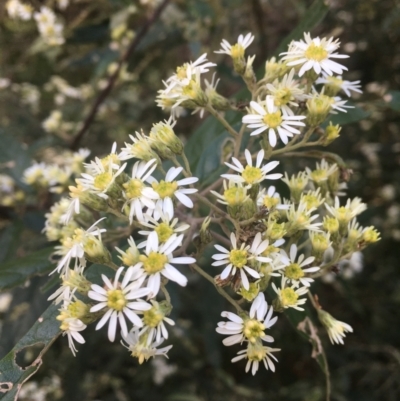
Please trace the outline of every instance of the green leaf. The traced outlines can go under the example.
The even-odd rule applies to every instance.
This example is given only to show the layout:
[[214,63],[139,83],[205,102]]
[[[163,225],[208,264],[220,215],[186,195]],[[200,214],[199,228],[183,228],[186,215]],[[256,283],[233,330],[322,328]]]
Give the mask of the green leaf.
[[0,290],[9,289],[23,284],[32,276],[45,274],[54,268],[54,262],[50,261],[50,256],[54,251],[54,247],[48,247],[33,253],[27,256],[0,264]]
[[20,221],[16,221],[11,224],[5,228],[1,233],[0,238],[0,262],[6,261],[14,256],[16,250],[20,244],[19,238],[21,233],[23,229],[23,225]]
[[327,14],[329,10],[328,2],[325,0],[315,0],[311,6],[305,11],[305,15],[297,25],[281,42],[275,52],[275,56],[277,56],[282,52],[286,50],[289,43],[293,40],[297,40],[303,37],[303,34],[312,30],[319,25],[319,24]]
[[[347,105],[352,106],[355,108],[349,109],[348,108],[346,113],[341,112],[335,115],[332,115],[329,119],[334,125],[338,124],[340,125],[344,125],[356,122],[362,120],[366,118],[371,114],[368,112],[351,102],[348,102]],[[328,124],[323,124],[326,125]]]
[[8,169],[9,174],[16,180],[19,182],[24,170],[30,166],[31,160],[28,151],[21,144],[16,137],[0,129],[0,164],[4,164]]
[[[51,305],[38,320],[28,332],[4,358],[0,362],[0,399],[4,401],[18,400],[18,395],[23,383],[27,381],[30,377],[36,373],[42,364],[42,358],[44,354],[60,333],[59,327],[60,323],[55,319],[58,314],[58,306]],[[39,344],[43,347],[39,354],[30,366],[23,369],[16,362],[17,354],[25,348],[33,346]]]

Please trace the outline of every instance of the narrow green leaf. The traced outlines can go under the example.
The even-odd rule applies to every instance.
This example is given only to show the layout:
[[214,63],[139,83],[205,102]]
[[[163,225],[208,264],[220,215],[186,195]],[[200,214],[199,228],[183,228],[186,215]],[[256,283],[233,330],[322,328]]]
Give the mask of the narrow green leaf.
[[[55,319],[58,314],[58,306],[51,305],[43,314],[29,331],[17,344],[0,362],[0,399],[4,401],[13,401],[18,399],[18,395],[23,383],[27,381],[30,377],[36,373],[42,364],[42,357],[47,350],[60,333],[59,327],[60,323]],[[17,354],[25,348],[33,346],[38,344],[44,347],[31,365],[23,369],[16,363]]]
[[329,11],[328,1],[324,0],[315,0],[311,6],[305,11],[303,19],[299,22],[295,28],[282,40],[275,52],[275,56],[278,56],[282,52],[286,50],[289,43],[293,40],[297,40],[303,37],[303,32],[308,32],[314,29],[323,19]]
[[53,262],[50,259],[50,255],[54,252],[54,248],[48,247],[33,253],[25,257],[17,259],[0,264],[0,290],[8,289],[24,284],[31,276],[45,274],[55,267]]

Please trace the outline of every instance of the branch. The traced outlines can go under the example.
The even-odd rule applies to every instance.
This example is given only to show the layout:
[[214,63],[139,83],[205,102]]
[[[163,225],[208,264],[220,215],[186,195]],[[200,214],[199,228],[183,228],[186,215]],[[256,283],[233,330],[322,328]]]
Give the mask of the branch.
[[126,52],[120,60],[116,69],[109,79],[107,85],[100,93],[93,105],[81,128],[72,141],[70,147],[73,151],[77,149],[82,138],[94,121],[99,108],[108,96],[114,87],[118,78],[123,65],[131,56],[150,28],[157,20],[160,16],[162,12],[171,0],[164,0],[160,5],[148,19],[134,38]]

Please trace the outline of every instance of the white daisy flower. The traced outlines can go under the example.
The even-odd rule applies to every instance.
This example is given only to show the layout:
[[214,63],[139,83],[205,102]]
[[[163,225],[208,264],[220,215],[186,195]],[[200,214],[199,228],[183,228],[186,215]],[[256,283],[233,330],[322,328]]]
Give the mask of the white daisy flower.
[[284,309],[288,308],[292,308],[301,311],[305,309],[299,306],[303,305],[308,300],[305,298],[299,298],[308,292],[308,287],[301,287],[297,288],[293,285],[289,287],[286,284],[287,279],[282,275],[281,288],[277,288],[276,284],[272,282],[272,288],[276,293],[278,297],[280,304]]
[[136,158],[145,161],[149,161],[155,158],[159,164],[161,163],[156,153],[152,150],[149,138],[142,133],[136,132],[135,135],[136,136],[130,135],[129,136],[133,143],[125,143],[125,147],[121,149],[121,151],[117,157],[121,160],[128,160],[132,158]]
[[244,57],[245,48],[246,50],[250,46],[254,39],[254,35],[249,32],[247,35],[239,35],[236,45],[231,45],[227,40],[223,39],[221,43],[221,50],[215,51],[213,53],[222,54],[226,54],[234,58],[240,57]]
[[198,190],[194,188],[182,188],[180,187],[192,184],[198,181],[198,177],[189,177],[176,181],[175,178],[182,172],[183,168],[181,167],[171,167],[168,171],[164,180],[158,181],[154,177],[149,177],[148,180],[151,184],[155,192],[159,195],[159,199],[156,201],[156,205],[153,216],[157,221],[161,216],[159,211],[161,211],[165,214],[168,214],[171,219],[174,215],[174,210],[173,197],[177,198],[183,205],[189,208],[193,208],[193,201],[186,195],[196,193]]
[[163,339],[161,338],[168,339],[168,332],[165,326],[164,322],[172,326],[176,324],[174,321],[166,316],[166,313],[170,311],[171,307],[155,301],[151,300],[152,305],[153,305],[151,309],[144,311],[142,320],[143,326],[139,333],[140,336],[146,333],[148,337],[147,344],[150,345],[154,338],[155,342],[159,342]]
[[139,259],[140,261],[136,266],[141,268],[141,274],[144,279],[148,277],[147,286],[151,291],[151,297],[155,297],[159,291],[161,280],[161,275],[172,281],[173,281],[184,287],[187,283],[187,278],[174,267],[171,263],[178,264],[189,264],[197,262],[194,258],[188,257],[173,257],[173,251],[182,244],[183,235],[172,235],[164,244],[160,244],[157,233],[154,231],[149,234],[146,244],[145,255],[140,255]]
[[318,313],[319,319],[324,326],[328,333],[330,340],[332,344],[336,343],[337,344],[344,344],[345,332],[353,332],[352,327],[348,324],[344,322],[336,320],[334,317],[327,312],[319,308]]
[[351,97],[351,91],[359,93],[362,93],[360,82],[360,80],[355,81],[351,81],[343,80],[341,76],[330,76],[327,74],[323,73],[323,77],[321,77],[316,80],[315,84],[324,84],[327,90],[325,92],[329,93],[331,88],[335,94],[341,90],[349,97]]
[[348,199],[344,206],[340,206],[340,200],[336,195],[333,207],[332,206],[325,204],[326,208],[330,214],[338,219],[341,225],[346,225],[355,217],[365,211],[367,207],[365,203],[362,202],[360,198],[357,197],[353,199]]
[[92,290],[88,292],[88,297],[98,302],[97,304],[91,307],[90,312],[97,312],[106,309],[105,313],[96,326],[96,330],[101,329],[109,320],[108,331],[108,338],[112,343],[115,339],[118,321],[121,327],[121,331],[124,336],[128,336],[128,330],[126,322],[126,317],[134,325],[141,328],[143,324],[137,313],[141,313],[151,308],[150,304],[138,298],[149,295],[151,290],[148,288],[141,288],[143,280],[138,277],[139,270],[136,266],[128,268],[122,281],[118,281],[124,269],[123,265],[117,271],[113,282],[102,273],[102,279],[104,283],[104,287],[94,284],[91,286]]
[[[141,225],[151,229],[151,231],[145,230],[139,231],[139,234],[146,236],[150,235],[154,231],[156,232],[160,243],[164,243],[174,234],[178,235],[183,232],[191,226],[185,223],[178,224],[179,221],[178,218],[171,218],[169,214],[165,214],[159,211],[160,218],[158,221],[151,217],[152,216],[145,215],[146,220],[140,222]],[[146,242],[142,242],[137,248],[142,248],[146,246]]]
[[114,183],[116,178],[123,172],[127,164],[128,163],[124,163],[120,168],[118,165],[118,170],[115,169],[115,163],[107,163],[106,167],[100,159],[96,157],[95,161],[91,161],[92,174],[82,173],[79,182],[83,188],[95,194],[104,199],[108,199],[107,191],[111,188]]
[[75,341],[81,344],[85,343],[84,337],[79,333],[88,327],[79,319],[75,318],[67,318],[64,319],[60,328],[63,332],[63,335],[67,335],[68,339],[68,344],[70,349],[75,357],[77,350],[74,341]]
[[123,209],[127,204],[130,207],[129,218],[131,225],[134,215],[140,221],[144,221],[143,208],[146,207],[151,210],[155,208],[155,201],[160,197],[150,186],[146,186],[146,182],[150,182],[152,178],[151,175],[157,166],[157,159],[153,159],[147,162],[136,162],[132,169],[131,179],[123,184],[124,192],[123,190],[123,195],[126,200]]
[[235,182],[247,184],[250,186],[261,182],[267,179],[273,180],[282,178],[282,174],[279,173],[269,174],[268,173],[279,165],[279,161],[270,162],[261,167],[264,157],[264,150],[260,150],[257,155],[256,161],[256,165],[254,167],[253,164],[252,157],[250,151],[247,149],[244,151],[247,164],[245,168],[236,157],[232,157],[232,162],[235,164],[225,163],[228,167],[241,174],[240,175],[228,174],[223,174],[220,176]]
[[304,93],[304,90],[300,88],[298,81],[293,78],[294,76],[295,70],[291,69],[289,73],[284,75],[284,77],[280,80],[276,79],[273,83],[268,83],[266,87],[270,93],[274,101],[274,105],[282,110],[285,114],[290,115],[295,115],[291,107],[298,108],[298,101],[303,101],[307,98]]
[[224,180],[223,183],[224,192],[221,194],[215,191],[209,191],[217,197],[217,202],[225,205],[232,206],[238,206],[242,205],[245,201],[249,199],[249,195],[247,193],[247,186],[243,186],[243,184],[236,182],[234,182],[231,180],[228,182]]
[[333,75],[333,73],[341,75],[344,70],[347,70],[347,68],[332,60],[336,58],[347,58],[347,55],[341,55],[334,52],[339,48],[340,42],[332,38],[321,38],[317,37],[312,39],[309,33],[304,33],[304,40],[295,41],[290,44],[288,52],[280,53],[285,56],[281,59],[286,61],[289,67],[294,66],[299,69],[298,76],[303,76],[305,72],[313,69],[316,74],[320,74],[323,70],[327,75]]
[[292,203],[287,211],[286,209],[286,216],[288,221],[287,228],[287,233],[292,231],[296,232],[302,230],[316,231],[320,231],[320,226],[323,224],[319,222],[315,223],[314,224],[314,220],[318,219],[319,215],[317,214],[312,214],[316,209],[315,207],[309,208],[307,202],[301,202],[297,205]]
[[282,204],[280,194],[277,192],[275,186],[270,186],[267,190],[263,188],[259,193],[257,199],[257,204],[259,207],[264,206],[270,211],[275,209],[278,210],[288,210],[291,206],[288,204]]
[[208,62],[207,57],[207,53],[205,53],[193,62],[186,63],[181,66],[177,67],[177,72],[170,77],[166,81],[168,86],[165,90],[167,93],[173,89],[177,86],[183,87],[189,84],[192,79],[196,79],[202,74],[208,72],[210,67],[216,66],[216,63]]
[[157,349],[164,341],[163,337],[160,341],[148,343],[148,335],[145,333],[144,335],[140,335],[139,330],[135,328],[131,330],[127,336],[124,336],[125,343],[121,342],[131,353],[132,356],[138,358],[139,364],[141,364],[151,358],[158,355],[162,355],[166,357],[168,352],[172,347],[172,345],[165,347]]
[[272,147],[275,147],[277,143],[277,134],[285,145],[288,143],[288,138],[301,133],[295,126],[306,126],[301,120],[307,118],[301,115],[297,116],[283,114],[274,104],[274,99],[272,95],[267,95],[265,103],[258,103],[254,101],[250,102],[251,109],[256,114],[248,114],[241,119],[243,123],[247,124],[248,128],[255,129],[251,134],[251,136],[257,135],[267,130],[269,142]]
[[233,363],[237,362],[243,359],[248,359],[245,369],[246,373],[251,370],[253,376],[258,370],[261,360],[267,370],[269,369],[274,372],[275,368],[273,360],[277,362],[277,358],[271,353],[280,351],[280,349],[263,346],[259,341],[255,344],[249,343],[246,350],[242,350],[238,352],[238,356],[232,359]]
[[220,334],[227,335],[229,336],[222,341],[224,345],[229,346],[246,341],[254,344],[259,339],[270,343],[274,341],[273,337],[265,334],[265,330],[271,328],[277,320],[277,317],[272,318],[273,309],[272,305],[269,309],[263,293],[259,293],[252,303],[249,313],[249,316],[243,318],[231,312],[224,311],[220,315],[230,320],[227,322],[219,322],[216,331]]
[[253,261],[257,261],[263,263],[271,262],[271,259],[260,255],[263,253],[268,246],[268,241],[262,241],[261,233],[257,233],[251,246],[244,243],[241,244],[240,248],[237,247],[237,242],[235,234],[231,232],[231,237],[232,249],[230,251],[221,246],[216,243],[215,248],[222,253],[213,255],[212,258],[216,261],[211,264],[215,266],[227,265],[221,273],[220,278],[224,280],[231,276],[235,276],[236,272],[239,271],[241,280],[243,286],[247,291],[249,288],[249,281],[247,275],[248,274],[256,279],[260,279],[260,274],[248,265]]
[[79,228],[74,231],[74,235],[63,240],[62,245],[56,247],[56,254],[64,257],[59,261],[55,270],[51,274],[56,271],[59,273],[63,272],[64,274],[68,271],[71,260],[75,258],[75,264],[77,265],[79,260],[81,260],[81,265],[85,253],[84,248],[87,241],[94,237],[99,237],[101,241],[101,234],[107,230],[105,229],[101,229],[97,227],[97,224],[106,218],[104,217],[95,222],[93,225],[86,230]]
[[306,273],[314,273],[320,270],[320,267],[311,267],[303,268],[306,266],[311,264],[315,259],[315,257],[309,257],[304,260],[304,254],[299,255],[296,261],[297,249],[296,244],[292,244],[290,248],[289,257],[284,250],[281,250],[281,256],[280,261],[283,266],[281,271],[280,269],[281,274],[287,279],[287,283],[292,284],[295,289],[301,285],[309,288],[311,284],[314,280],[309,277],[305,277]]

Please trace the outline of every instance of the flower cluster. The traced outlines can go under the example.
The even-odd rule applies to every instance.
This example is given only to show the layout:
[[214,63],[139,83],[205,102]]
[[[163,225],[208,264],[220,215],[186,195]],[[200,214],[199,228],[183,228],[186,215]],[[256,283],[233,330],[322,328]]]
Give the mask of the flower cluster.
[[[83,155],[83,151],[70,155],[69,168],[74,171],[76,186],[69,185],[69,197],[64,197],[54,205],[46,216],[45,232],[49,240],[56,240],[60,242],[55,252],[60,258],[54,271],[60,275],[63,284],[48,298],[62,304],[58,318],[61,322],[61,329],[68,337],[68,341],[73,354],[77,351],[74,341],[84,343],[83,332],[89,324],[97,320],[96,330],[108,325],[108,339],[113,342],[120,330],[124,344],[141,363],[153,355],[166,354],[170,347],[157,349],[168,336],[166,325],[173,325],[174,321],[169,318],[172,306],[166,287],[168,280],[184,287],[187,283],[187,277],[178,270],[177,265],[187,265],[197,262],[194,257],[173,255],[181,247],[188,224],[180,223],[175,216],[177,208],[194,206],[188,195],[193,194],[198,190],[192,187],[198,178],[188,176],[188,172],[182,167],[172,167],[165,173],[160,163],[160,153],[156,145],[161,144],[172,152],[180,143],[169,122],[164,122],[154,126],[150,136],[141,135],[137,141],[118,152],[115,143],[108,155],[83,163],[84,157],[78,161],[76,155]],[[128,247],[123,250],[115,248],[122,262],[121,266],[114,265],[107,243],[118,231],[118,226],[101,228],[110,212],[117,219],[128,222],[127,234],[138,228],[143,240],[137,245],[132,236],[128,240]],[[25,181],[31,184],[52,189],[54,184],[48,177],[49,166],[43,163],[31,167],[24,173]],[[115,274],[101,274],[102,284],[92,283],[85,277],[88,263],[103,264],[115,270]],[[92,225],[93,212],[105,214]],[[129,170],[126,161],[134,157],[138,159]],[[150,153],[134,147],[139,141]],[[158,179],[154,177],[157,167],[161,172]],[[166,298],[160,301],[156,300],[159,296]],[[184,172],[185,178],[177,179]],[[149,159],[148,154],[156,156]],[[64,185],[61,192],[65,192]]]
[[[84,329],[97,320],[96,330],[106,326],[111,343],[121,334],[122,343],[141,364],[157,354],[166,356],[171,346],[161,346],[169,338],[168,327],[175,324],[170,317],[172,306],[167,287],[169,280],[184,288],[189,280],[178,266],[189,265],[212,283],[238,313],[224,311],[221,315],[229,320],[217,323],[216,332],[228,336],[222,341],[225,346],[245,345],[231,361],[248,360],[245,369],[255,375],[261,363],[274,372],[277,349],[264,344],[275,342],[269,331],[279,318],[273,314],[304,311],[316,279],[337,273],[341,265],[357,252],[381,238],[373,226],[362,228],[356,219],[367,207],[359,198],[341,200],[346,194],[348,171],[331,153],[319,151],[320,161],[294,174],[288,174],[288,164],[274,160],[275,156],[288,152],[297,157],[303,147],[326,146],[339,137],[341,127],[328,122],[331,113],[346,112],[346,102],[336,95],[340,93],[360,92],[359,82],[344,81],[341,75],[347,68],[333,60],[348,57],[337,53],[340,43],[332,38],[314,38],[304,33],[304,40],[293,41],[279,59],[267,59],[264,76],[258,81],[252,67],[254,56],[244,56],[255,37],[250,33],[240,36],[234,45],[223,39],[219,53],[231,57],[234,70],[243,80],[252,96],[242,109],[217,92],[218,79],[213,75],[211,83],[205,77],[215,63],[209,61],[206,54],[177,68],[175,73],[166,80],[157,97],[157,104],[170,113],[169,119],[155,123],[147,134],[143,131],[130,135],[120,150],[115,143],[109,154],[83,163],[88,154],[85,150],[64,154],[61,162],[37,162],[23,173],[25,182],[43,191],[47,188],[62,196],[46,216],[45,233],[50,241],[60,241],[55,253],[60,258],[54,271],[60,275],[61,285],[50,298],[61,305],[59,320],[73,354],[77,351],[75,343],[84,343]],[[222,124],[231,138],[232,150],[227,157],[221,148],[222,175],[199,192],[182,142],[175,132],[185,108],[202,114],[207,111]],[[344,332],[352,332],[351,326],[335,319],[314,302],[319,319],[333,343],[343,343]],[[74,88],[58,77],[53,77],[48,88],[67,98],[81,99],[85,97],[83,88]],[[57,132],[63,124],[61,114],[55,111],[42,123],[47,132]],[[223,114],[226,110],[241,113],[241,128],[230,125]],[[99,264],[110,268],[97,274],[98,282],[91,282],[86,274],[89,268],[95,272]],[[196,261],[212,266],[216,274],[213,279]],[[114,40],[122,45],[124,33],[113,32]],[[214,251],[210,260],[204,261],[205,248]],[[276,189],[284,186],[288,188],[284,198]],[[39,22],[48,14],[42,10],[42,16],[34,15]],[[273,297],[267,304],[266,295]],[[117,255],[121,263],[115,264]]]

